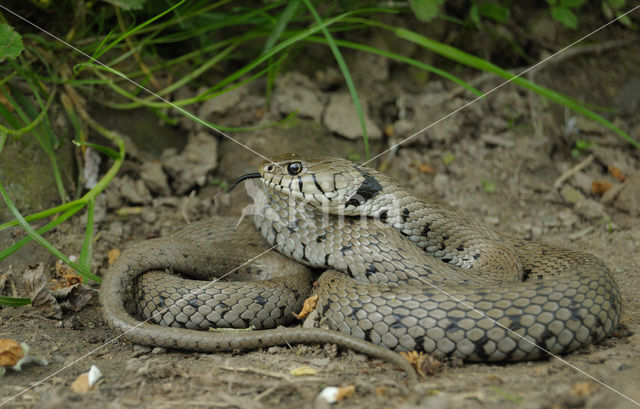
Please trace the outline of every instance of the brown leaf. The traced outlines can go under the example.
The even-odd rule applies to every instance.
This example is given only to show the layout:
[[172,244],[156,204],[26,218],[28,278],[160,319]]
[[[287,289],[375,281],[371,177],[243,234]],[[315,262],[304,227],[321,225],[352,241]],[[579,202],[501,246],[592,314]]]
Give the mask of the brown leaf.
[[77,312],[81,310],[89,301],[92,297],[94,291],[89,287],[81,283],[78,283],[71,286],[53,290],[52,293],[63,309]]
[[108,251],[108,264],[110,265],[120,256],[121,252],[119,249],[115,248]]
[[382,397],[386,395],[387,395],[389,388],[390,387],[384,386],[378,386],[374,391],[377,396]]
[[603,181],[593,181],[592,184],[591,189],[592,187],[592,192],[598,195],[602,196],[602,195],[613,187],[613,185],[611,182]]
[[[55,266],[55,270],[56,276],[61,277],[63,277],[68,274],[71,275],[77,275],[74,269],[60,260],[57,260]],[[72,254],[69,258],[73,261],[77,261],[75,256]]]
[[399,352],[416,370],[420,375],[425,376],[431,376],[436,374],[440,372],[443,367],[443,363],[431,355],[426,354],[422,352],[418,352],[414,350],[415,351]]
[[576,396],[589,396],[599,390],[599,386],[597,384],[590,382],[581,382],[573,385],[572,389],[572,393]]
[[348,385],[350,386],[338,387],[338,392],[336,396],[336,402],[339,402],[344,399],[348,397],[353,395],[355,392],[355,386],[353,385]]
[[74,392],[79,393],[86,393],[92,388],[89,384],[88,375],[88,373],[83,373],[72,383],[70,387]]
[[418,164],[418,170],[423,173],[426,174],[435,174],[436,172],[436,171],[431,165],[427,164]]
[[355,385],[350,385],[348,386],[336,387],[330,386],[326,387],[322,390],[318,396],[318,398],[323,400],[330,404],[336,403],[354,394],[355,392]]
[[292,315],[297,319],[302,319],[306,317],[315,307],[317,303],[318,299],[318,295],[317,294],[307,298],[304,302],[302,310],[298,313],[292,312]]
[[626,176],[618,167],[611,165],[608,168],[609,173],[616,179],[621,182],[625,182]]
[[32,301],[32,306],[38,310],[43,316],[51,318],[60,319],[62,318],[62,313],[61,308],[48,287],[48,280],[44,274],[44,264],[40,263],[35,266],[30,266],[25,272],[23,277],[24,287]]
[[14,366],[18,361],[24,357],[24,353],[22,348],[19,342],[12,339],[0,339],[0,367],[5,366]]
[[392,138],[395,136],[395,128],[393,124],[387,124],[384,128],[384,133],[387,137]]

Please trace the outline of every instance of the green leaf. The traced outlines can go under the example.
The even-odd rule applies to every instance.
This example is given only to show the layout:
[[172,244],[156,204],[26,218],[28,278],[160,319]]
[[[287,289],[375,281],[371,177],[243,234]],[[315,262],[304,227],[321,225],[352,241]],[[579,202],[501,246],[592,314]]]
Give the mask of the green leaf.
[[626,2],[626,0],[609,0],[606,2],[610,5],[609,6],[615,9],[619,9],[625,6]]
[[409,5],[414,14],[418,20],[425,22],[429,21],[436,17],[439,10],[439,6],[443,4],[445,0],[409,0]]
[[85,278],[90,279],[96,282],[101,282],[101,278],[95,275],[88,269],[73,262],[59,250],[50,243],[35,230],[33,229],[19,212],[10,198],[9,198],[1,180],[0,183],[0,196],[4,199],[5,203],[14,217],[30,237],[48,250],[52,254],[74,269]]
[[576,9],[583,5],[586,1],[587,0],[561,0],[560,2],[560,6],[569,8]]
[[625,15],[621,17],[619,16],[623,13],[620,11],[619,11],[616,13],[618,17],[620,17],[618,21],[627,27],[632,28],[633,24],[631,20],[628,15]]
[[0,296],[0,305],[5,306],[9,306],[16,307],[28,305],[32,302],[29,298],[19,298]]
[[576,29],[578,24],[577,18],[573,12],[567,8],[561,6],[551,7],[551,13],[553,18],[563,24],[567,27],[572,29]]
[[111,148],[100,145],[93,143],[75,140],[71,141],[77,146],[86,146],[91,147],[104,154],[112,159],[122,159],[120,154],[115,150]]
[[12,27],[4,23],[0,23],[0,62],[6,58],[14,60],[21,53],[24,48],[21,36],[16,32],[14,31]]
[[449,165],[451,163],[455,160],[455,156],[451,153],[447,153],[443,158],[443,162],[445,165]]
[[272,48],[280,38],[282,34],[285,30],[287,26],[294,16],[297,10],[299,3],[298,1],[292,1],[287,4],[285,10],[281,14],[276,25],[267,40],[264,47],[264,52],[266,52]]
[[488,2],[480,4],[479,9],[480,14],[484,16],[492,19],[498,22],[503,23],[507,22],[510,16],[510,10],[496,3],[492,2]]
[[480,25],[481,21],[480,17],[479,8],[476,3],[472,5],[469,11],[469,15],[471,20],[477,25]]
[[592,141],[582,140],[577,140],[575,143],[576,148],[580,150],[587,150],[592,148],[596,146],[596,143]]
[[141,10],[146,0],[103,0],[109,3],[126,11],[131,10]]
[[481,179],[481,182],[484,190],[489,193],[495,193],[496,191],[496,185],[492,182],[487,179]]
[[602,1],[601,3],[602,11],[604,15],[607,19],[609,19],[613,18],[613,12],[609,5],[606,1]]

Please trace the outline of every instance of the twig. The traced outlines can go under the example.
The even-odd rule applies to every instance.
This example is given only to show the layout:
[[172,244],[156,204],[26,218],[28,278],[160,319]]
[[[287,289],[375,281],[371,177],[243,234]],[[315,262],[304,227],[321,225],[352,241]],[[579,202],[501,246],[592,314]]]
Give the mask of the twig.
[[290,382],[292,379],[292,377],[286,374],[280,373],[278,372],[265,370],[257,368],[237,367],[220,367],[220,369],[235,372],[254,373],[266,376],[273,377],[286,380]]
[[594,158],[593,153],[585,159],[570,169],[566,171],[557,178],[553,185],[554,189],[557,189],[568,179],[585,168],[593,162]]

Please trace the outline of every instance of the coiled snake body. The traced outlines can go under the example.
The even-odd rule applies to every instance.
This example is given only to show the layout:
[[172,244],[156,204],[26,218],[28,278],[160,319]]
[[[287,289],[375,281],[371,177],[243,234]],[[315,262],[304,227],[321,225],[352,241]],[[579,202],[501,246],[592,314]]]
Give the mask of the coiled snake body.
[[[296,342],[332,342],[401,364],[392,351],[421,350],[440,357],[453,356],[472,361],[501,361],[534,359],[550,353],[563,354],[610,336],[620,322],[621,306],[619,290],[605,263],[589,254],[518,240],[479,225],[445,205],[425,202],[405,191],[386,176],[374,170],[340,158],[309,157],[287,154],[260,165],[260,173],[241,178],[260,178],[260,198],[251,207],[256,228],[244,222],[236,231],[231,220],[216,218],[188,225],[170,236],[141,242],[127,249],[112,266],[103,281],[100,297],[107,322],[134,343],[203,351],[233,350]],[[193,331],[213,326],[269,328],[290,322],[291,311],[298,310],[310,291],[320,296],[316,308],[331,330],[294,328],[216,333]],[[234,281],[199,282],[229,271],[268,249],[261,236],[281,253],[268,252],[234,273]],[[141,322],[128,313],[123,304],[131,297],[140,316],[167,327]],[[312,289],[313,274],[301,264],[326,269]],[[167,272],[149,271],[170,269],[200,280],[188,280]],[[256,275],[258,280],[244,281],[246,275]],[[276,277],[269,276],[268,269],[278,272]]]

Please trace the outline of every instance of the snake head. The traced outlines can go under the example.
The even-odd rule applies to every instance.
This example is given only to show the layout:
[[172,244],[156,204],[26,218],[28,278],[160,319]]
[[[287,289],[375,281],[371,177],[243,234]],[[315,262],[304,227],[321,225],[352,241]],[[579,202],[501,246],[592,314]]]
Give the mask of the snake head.
[[270,189],[301,200],[307,204],[324,212],[333,214],[356,215],[361,214],[354,201],[362,184],[363,176],[358,164],[348,160],[336,157],[320,156],[304,156],[296,154],[282,154],[262,163],[259,167],[262,182]]

